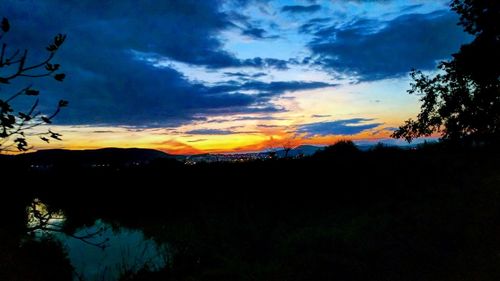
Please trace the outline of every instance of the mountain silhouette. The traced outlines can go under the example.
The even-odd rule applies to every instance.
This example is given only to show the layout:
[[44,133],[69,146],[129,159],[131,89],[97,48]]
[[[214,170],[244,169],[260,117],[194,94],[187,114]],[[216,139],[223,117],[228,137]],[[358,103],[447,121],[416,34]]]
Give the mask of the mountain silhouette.
[[173,159],[182,158],[182,156],[176,156],[160,151],[152,149],[130,148],[102,148],[104,149],[86,150],[72,150],[58,149],[40,150],[35,152],[18,155],[12,157],[22,162],[30,165],[34,167],[40,167],[54,165],[64,165],[68,164],[80,166],[109,167],[107,166],[137,165],[146,164],[154,160],[161,159]]
[[[287,155],[289,157],[296,157],[301,155],[304,156],[310,156],[314,154],[319,150],[323,149],[324,148],[320,146],[306,145],[301,145],[299,146],[294,148],[289,151]],[[285,157],[285,153],[286,154],[284,149],[281,149],[276,152],[278,157]]]

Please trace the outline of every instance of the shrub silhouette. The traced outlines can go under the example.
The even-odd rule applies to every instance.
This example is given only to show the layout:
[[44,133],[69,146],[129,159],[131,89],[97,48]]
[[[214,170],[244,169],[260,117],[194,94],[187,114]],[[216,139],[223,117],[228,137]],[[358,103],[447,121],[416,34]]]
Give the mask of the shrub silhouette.
[[340,140],[334,144],[326,147],[323,149],[315,153],[314,157],[325,157],[338,156],[355,155],[359,150],[355,144],[350,140]]

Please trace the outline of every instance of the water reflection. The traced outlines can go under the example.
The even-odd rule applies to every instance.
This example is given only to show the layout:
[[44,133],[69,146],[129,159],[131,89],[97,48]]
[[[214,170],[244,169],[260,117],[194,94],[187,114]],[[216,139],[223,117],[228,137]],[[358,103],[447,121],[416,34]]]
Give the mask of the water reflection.
[[69,257],[78,275],[85,280],[117,280],[119,276],[129,274],[137,271],[142,268],[146,267],[150,270],[157,270],[165,266],[167,261],[166,248],[149,239],[146,239],[141,231],[133,230],[124,228],[114,231],[106,224],[101,221],[97,221],[92,227],[80,229],[75,235],[83,235],[94,232],[97,229],[106,229],[101,233],[103,238],[108,239],[106,247],[103,249],[66,237],[61,237],[61,240],[68,250]]
[[36,198],[27,209],[28,217],[28,230],[36,237],[52,236],[58,239],[65,248],[75,272],[74,279],[90,281],[97,280],[118,280],[120,276],[130,275],[143,268],[153,271],[158,270],[166,265],[168,257],[167,247],[145,237],[141,231],[124,228],[113,229],[110,225],[98,219],[91,227],[82,227],[72,234],[68,234],[63,231],[65,216],[61,210],[54,210]]

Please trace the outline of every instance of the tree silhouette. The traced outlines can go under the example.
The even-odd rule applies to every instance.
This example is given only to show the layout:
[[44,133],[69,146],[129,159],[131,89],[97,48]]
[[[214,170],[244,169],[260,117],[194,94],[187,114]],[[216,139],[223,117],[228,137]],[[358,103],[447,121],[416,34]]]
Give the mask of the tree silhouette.
[[410,94],[420,94],[422,105],[416,120],[410,119],[391,135],[395,138],[403,138],[410,142],[415,138],[440,133],[443,140],[456,143],[461,142],[472,144],[485,144],[498,143],[500,137],[500,2],[485,0],[455,0],[450,3],[452,9],[460,15],[459,25],[463,26],[465,31],[475,36],[474,40],[468,44],[462,45],[458,53],[454,54],[452,60],[441,62],[438,67],[443,73],[431,77],[415,70],[410,74],[414,81],[411,85]]
[[[24,96],[35,97],[39,96],[40,91],[29,85],[24,88],[4,99],[0,98],[0,152],[11,151],[15,149],[26,152],[29,148],[27,137],[32,136],[38,136],[42,141],[49,142],[51,140],[60,140],[61,135],[50,130],[41,133],[29,134],[30,129],[46,124],[51,124],[54,117],[59,114],[60,110],[68,105],[68,101],[60,100],[57,105],[55,110],[50,114],[44,114],[38,110],[39,102],[38,97],[27,110],[19,111],[14,110],[11,104],[14,100]],[[51,63],[56,53],[64,42],[66,35],[58,34],[54,39],[52,43],[47,46],[48,56],[42,61],[32,64],[28,64],[27,60],[28,54],[28,50],[21,51],[18,49],[9,53],[6,43],[2,43],[0,54],[0,84],[9,84],[15,79],[21,77],[35,78],[46,77],[52,77],[56,80],[62,82],[66,75],[58,72],[60,65]],[[4,17],[0,25],[0,41],[10,31],[10,22]]]
[[322,158],[327,158],[325,159],[337,157],[353,156],[360,152],[358,148],[354,142],[350,140],[340,140],[338,141],[332,145],[326,147],[321,150],[318,150],[314,155],[315,157]]
[[293,150],[294,146],[292,140],[286,140],[282,145],[284,154],[283,158],[288,158],[290,151]]

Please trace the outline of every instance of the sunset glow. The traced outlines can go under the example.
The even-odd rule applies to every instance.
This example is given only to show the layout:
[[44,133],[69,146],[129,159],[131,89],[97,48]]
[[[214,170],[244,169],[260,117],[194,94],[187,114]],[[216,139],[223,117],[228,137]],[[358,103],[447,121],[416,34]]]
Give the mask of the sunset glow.
[[[351,139],[363,143],[389,142],[403,144],[390,139],[390,134],[405,120],[416,115],[419,110],[418,97],[405,93],[410,86],[409,72],[413,67],[431,72],[440,60],[447,59],[463,43],[471,39],[456,26],[457,16],[448,10],[448,1],[306,1],[296,0],[268,1],[251,0],[247,1],[181,1],[136,8],[135,4],[123,1],[100,2],[84,0],[81,5],[73,6],[63,1],[8,1],[4,4],[13,24],[12,36],[6,39],[11,44],[32,49],[43,46],[54,33],[63,32],[69,36],[56,58],[68,75],[64,83],[40,82],[35,85],[43,94],[41,101],[45,109],[62,97],[71,103],[51,125],[37,130],[51,129],[63,135],[63,141],[53,140],[47,143],[35,137],[30,143],[36,150],[49,148],[88,149],[111,147],[128,147],[151,148],[177,154],[247,152],[300,144],[327,145],[341,139]],[[22,15],[29,10],[33,15],[27,19]],[[10,92],[16,84],[1,89]],[[53,14],[54,4],[60,12]],[[33,58],[40,56],[39,52],[33,52]],[[35,31],[34,25],[44,27]]]

